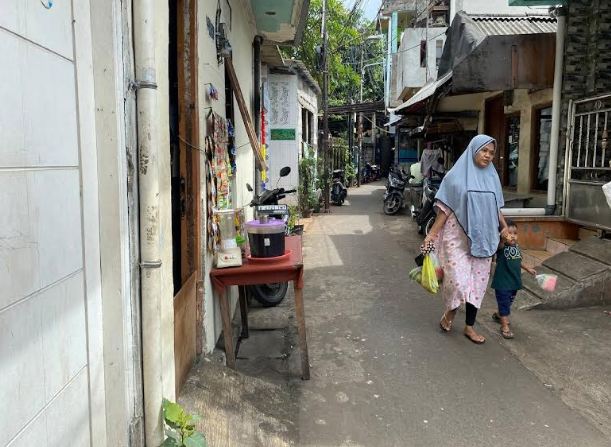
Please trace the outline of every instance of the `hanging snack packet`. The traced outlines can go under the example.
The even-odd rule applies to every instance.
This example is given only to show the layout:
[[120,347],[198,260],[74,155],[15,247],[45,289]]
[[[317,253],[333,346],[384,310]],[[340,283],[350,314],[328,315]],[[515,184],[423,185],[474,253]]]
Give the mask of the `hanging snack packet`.
[[555,290],[557,282],[557,275],[551,274],[540,274],[535,277],[538,284],[542,289],[549,292],[553,292]]

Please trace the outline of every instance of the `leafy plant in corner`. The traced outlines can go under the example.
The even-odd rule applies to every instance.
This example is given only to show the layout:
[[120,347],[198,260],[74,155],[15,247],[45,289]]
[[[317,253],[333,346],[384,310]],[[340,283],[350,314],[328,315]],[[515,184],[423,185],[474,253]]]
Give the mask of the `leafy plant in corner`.
[[289,234],[292,234],[298,219],[298,210],[297,206],[291,205],[290,204],[288,208],[289,216],[287,224],[287,225],[289,232]]
[[308,214],[312,208],[311,194],[314,188],[315,177],[316,173],[316,158],[312,148],[308,148],[308,154],[302,157],[299,163],[299,178],[300,182],[298,190],[299,190],[299,206],[302,214]]
[[186,412],[179,404],[163,399],[162,405],[166,438],[160,447],[207,447],[207,443],[203,435],[195,429],[195,424],[200,418],[196,415],[192,415]]

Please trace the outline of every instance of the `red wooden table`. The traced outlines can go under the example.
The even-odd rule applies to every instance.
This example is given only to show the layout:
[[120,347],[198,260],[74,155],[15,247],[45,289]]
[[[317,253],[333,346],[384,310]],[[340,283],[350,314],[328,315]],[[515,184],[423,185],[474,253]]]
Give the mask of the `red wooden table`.
[[277,262],[244,260],[243,266],[211,270],[210,275],[212,284],[217,293],[220,304],[223,327],[227,366],[235,370],[235,348],[231,323],[231,316],[227,290],[228,286],[240,286],[240,304],[243,330],[242,334],[246,337],[248,336],[248,313],[246,297],[243,286],[285,282],[293,282],[295,297],[295,309],[302,368],[302,379],[306,380],[310,378],[303,297],[303,264],[301,244],[301,236],[286,237],[286,249],[291,255]]

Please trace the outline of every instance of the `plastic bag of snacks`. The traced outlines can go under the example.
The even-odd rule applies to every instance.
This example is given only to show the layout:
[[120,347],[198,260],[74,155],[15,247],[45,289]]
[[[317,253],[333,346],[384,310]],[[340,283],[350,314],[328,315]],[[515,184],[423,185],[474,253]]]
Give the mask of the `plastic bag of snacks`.
[[425,256],[424,262],[422,268],[422,275],[420,284],[428,291],[434,294],[438,292],[439,288],[439,284],[434,264],[430,254]]
[[431,259],[436,275],[438,282],[442,281],[444,276],[443,267],[442,269],[441,263],[437,255],[433,252],[428,255]]
[[409,272],[409,278],[413,281],[417,282],[419,284],[421,283],[422,273],[422,267],[420,266],[413,269]]
[[557,275],[551,274],[540,274],[535,277],[538,284],[542,289],[549,292],[553,292],[555,290],[557,282]]

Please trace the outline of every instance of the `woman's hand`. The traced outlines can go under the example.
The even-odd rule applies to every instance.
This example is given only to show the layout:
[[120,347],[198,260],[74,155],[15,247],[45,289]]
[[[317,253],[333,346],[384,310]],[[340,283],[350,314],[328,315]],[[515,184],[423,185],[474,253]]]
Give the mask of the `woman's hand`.
[[500,236],[501,240],[506,240],[509,233],[508,226],[507,228],[506,226],[501,229]]
[[435,238],[436,240],[437,235],[430,231],[428,235],[425,238],[422,245],[426,247],[429,243],[434,243]]
[[499,211],[499,221],[501,228],[500,236],[503,241],[506,238],[508,234],[508,228],[507,223],[504,216],[500,210]]

